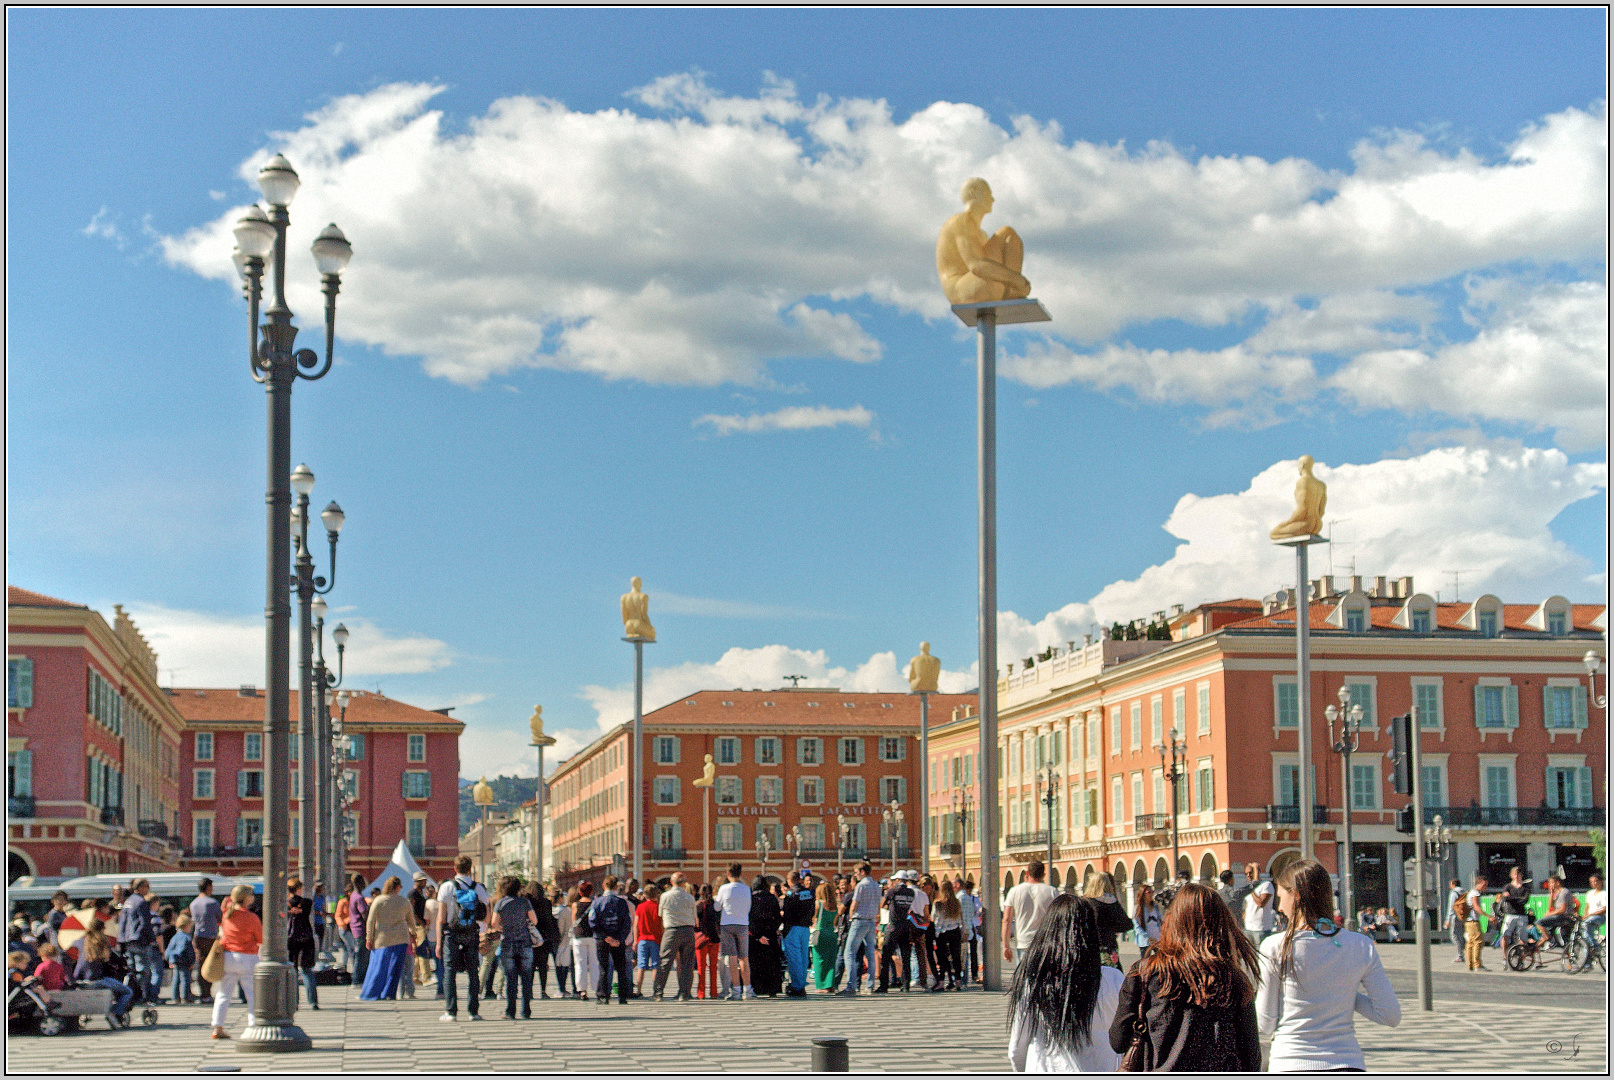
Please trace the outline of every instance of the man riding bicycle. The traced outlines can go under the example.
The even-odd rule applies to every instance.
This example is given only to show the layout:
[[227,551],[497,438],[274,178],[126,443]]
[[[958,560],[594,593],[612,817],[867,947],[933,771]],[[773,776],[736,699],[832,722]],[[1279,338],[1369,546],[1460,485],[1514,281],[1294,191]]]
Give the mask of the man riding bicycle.
[[1575,920],[1570,905],[1573,899],[1573,893],[1564,887],[1562,880],[1555,874],[1548,877],[1546,882],[1549,895],[1547,915],[1540,920],[1538,924],[1552,947],[1562,947],[1566,940],[1566,933],[1573,925]]
[[1582,926],[1582,934],[1589,946],[1598,947],[1598,931],[1606,922],[1607,895],[1601,875],[1593,874],[1589,878],[1590,886],[1585,899],[1585,914]]

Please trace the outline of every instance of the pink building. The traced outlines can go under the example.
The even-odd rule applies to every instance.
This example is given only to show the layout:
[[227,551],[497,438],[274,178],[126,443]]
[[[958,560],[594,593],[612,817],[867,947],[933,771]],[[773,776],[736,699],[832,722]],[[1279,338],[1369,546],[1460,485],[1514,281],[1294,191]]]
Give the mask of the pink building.
[[119,606],[112,625],[88,607],[8,585],[8,882],[22,876],[67,877],[99,873],[146,873],[178,870],[181,803],[178,784],[182,718],[158,683],[157,657]]
[[[452,875],[458,837],[458,737],[465,725],[449,717],[448,710],[427,711],[368,691],[349,691],[343,731],[352,741],[345,777],[348,839],[346,869],[371,876],[382,870],[400,839],[406,841],[422,869],[438,879]],[[234,689],[175,689],[171,700],[185,720],[181,792],[185,868],[249,874],[261,861],[263,820],[264,695],[257,687]],[[291,866],[299,864],[300,777],[293,769]],[[300,714],[296,693],[290,691],[293,724]]]

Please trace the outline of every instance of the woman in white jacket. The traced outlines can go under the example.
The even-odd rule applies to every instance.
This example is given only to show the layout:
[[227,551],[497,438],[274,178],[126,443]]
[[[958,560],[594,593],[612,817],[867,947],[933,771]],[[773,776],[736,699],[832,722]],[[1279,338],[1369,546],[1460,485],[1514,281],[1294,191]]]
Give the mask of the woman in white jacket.
[[1376,1023],[1392,1027],[1399,1025],[1402,1011],[1370,936],[1342,929],[1335,921],[1332,882],[1327,869],[1314,860],[1298,860],[1276,876],[1277,906],[1289,921],[1285,933],[1267,937],[1260,946],[1262,977],[1255,1004],[1261,1034],[1272,1038],[1267,1071],[1364,1071],[1364,1058],[1354,1033],[1354,1013],[1359,1012]]
[[1010,1026],[1009,1056],[1015,1072],[1115,1072],[1121,1057],[1110,1048],[1108,1033],[1114,1018],[1123,977],[1120,971],[1104,964],[1097,903],[1063,893],[1054,899],[1014,975],[1009,997]]

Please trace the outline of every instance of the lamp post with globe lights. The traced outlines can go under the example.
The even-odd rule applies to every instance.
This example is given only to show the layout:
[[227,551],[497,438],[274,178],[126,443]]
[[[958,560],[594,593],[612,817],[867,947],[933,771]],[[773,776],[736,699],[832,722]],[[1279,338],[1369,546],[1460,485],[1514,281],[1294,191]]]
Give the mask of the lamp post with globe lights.
[[898,845],[899,834],[905,815],[894,798],[882,813],[882,819],[891,838],[891,853],[893,874],[897,873],[899,856]]
[[[297,379],[317,380],[327,374],[333,362],[335,303],[342,273],[353,251],[335,224],[322,231],[311,247],[324,286],[326,346],[323,364],[315,350],[294,348],[297,331],[284,293],[290,204],[301,182],[285,157],[277,155],[264,165],[257,179],[270,213],[254,205],[238,220],[234,230],[249,311],[249,370],[254,380],[266,386],[268,410],[266,609],[265,808],[263,871],[263,943],[254,976],[254,1020],[236,1043],[243,1053],[310,1050],[310,1039],[293,1021],[297,1003],[297,975],[287,959],[286,920],[289,830],[289,749],[290,621],[289,584],[293,585],[290,547],[291,475],[290,452],[292,387]],[[273,287],[269,304],[259,322],[266,259],[273,263]]]
[[[1356,929],[1353,880],[1354,856],[1352,845],[1352,813],[1353,795],[1350,757],[1359,747],[1360,724],[1365,712],[1360,704],[1353,705],[1349,687],[1343,684],[1338,691],[1339,706],[1329,705],[1323,710],[1327,720],[1331,749],[1342,756],[1342,800],[1343,852],[1338,862],[1340,877],[1340,899],[1345,929]],[[1334,737],[1334,723],[1340,721],[1340,735],[1337,742]]]
[[316,478],[304,463],[299,465],[289,478],[298,500],[291,513],[292,540],[296,550],[294,587],[299,599],[300,692],[298,696],[300,720],[299,770],[299,875],[306,884],[320,878],[320,802],[316,745],[320,742],[316,713],[325,687],[315,684],[314,601],[319,600],[318,616],[322,624],[326,606],[323,599],[334,587],[337,540],[346,515],[333,500],[321,514],[329,546],[329,579],[316,575],[308,539],[309,497]]
[[[316,880],[324,885],[329,902],[343,890],[338,876],[339,854],[340,805],[336,787],[340,778],[334,752],[331,708],[334,704],[335,692],[345,674],[345,646],[350,632],[340,622],[333,632],[338,652],[338,672],[333,676],[328,670],[323,653],[323,636],[327,604],[323,597],[315,595],[309,605],[314,622],[315,655],[313,679],[315,712],[314,759],[317,766],[313,807],[317,815]],[[335,934],[334,919],[328,917],[320,960],[328,966],[332,963],[331,944]]]

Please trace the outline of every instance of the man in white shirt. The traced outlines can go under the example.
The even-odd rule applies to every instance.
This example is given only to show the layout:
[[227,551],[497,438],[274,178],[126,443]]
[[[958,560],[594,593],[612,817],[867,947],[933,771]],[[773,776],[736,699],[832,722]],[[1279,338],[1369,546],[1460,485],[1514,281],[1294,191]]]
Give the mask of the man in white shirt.
[[1593,874],[1589,878],[1589,888],[1583,900],[1583,917],[1582,932],[1589,944],[1596,942],[1598,930],[1606,923],[1607,894],[1601,875]]
[[[1473,886],[1466,895],[1467,912],[1464,918],[1463,929],[1465,937],[1465,957],[1470,970],[1488,971],[1481,959],[1484,945],[1481,900],[1488,883],[1484,876],[1476,874],[1473,880]],[[1553,879],[1549,879],[1549,886]]]
[[1243,923],[1245,932],[1252,944],[1258,947],[1265,938],[1271,934],[1275,920],[1275,887],[1270,880],[1261,881],[1259,865],[1253,862],[1245,864],[1245,875],[1254,886],[1244,899]]
[[748,958],[749,936],[749,916],[752,897],[750,889],[742,881],[742,865],[732,862],[727,871],[728,881],[717,891],[716,902],[722,912],[720,920],[720,957],[727,956],[730,979],[730,1000],[755,999],[755,992],[751,984]]
[[1446,900],[1444,924],[1457,951],[1453,963],[1466,963],[1465,939],[1463,926],[1456,917],[1454,909],[1457,900],[1462,894],[1460,879],[1453,878],[1449,882],[1448,896]]
[[1001,929],[1004,946],[1003,959],[1014,961],[1017,967],[1053,901],[1058,895],[1058,891],[1043,881],[1047,867],[1039,860],[1032,860],[1027,869],[1027,879],[1012,888],[1005,899]]

